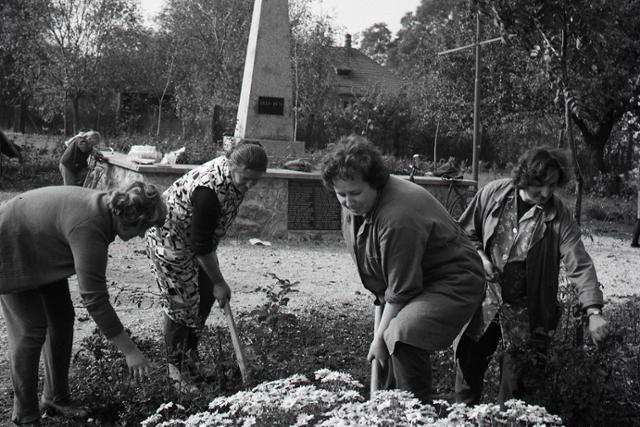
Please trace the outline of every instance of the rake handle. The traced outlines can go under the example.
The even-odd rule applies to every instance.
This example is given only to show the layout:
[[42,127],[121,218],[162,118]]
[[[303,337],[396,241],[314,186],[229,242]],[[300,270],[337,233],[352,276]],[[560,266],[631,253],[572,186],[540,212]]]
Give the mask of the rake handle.
[[243,383],[247,383],[248,379],[248,374],[246,362],[244,353],[242,345],[240,341],[235,322],[231,310],[230,304],[228,300],[224,307],[224,311],[231,337],[232,342],[234,349],[236,357],[240,370]]
[[[379,389],[380,366],[379,362],[375,358],[371,362],[371,369],[370,392],[370,398],[372,398],[374,393]],[[383,305],[375,305],[374,308],[374,336],[378,329],[382,315]]]

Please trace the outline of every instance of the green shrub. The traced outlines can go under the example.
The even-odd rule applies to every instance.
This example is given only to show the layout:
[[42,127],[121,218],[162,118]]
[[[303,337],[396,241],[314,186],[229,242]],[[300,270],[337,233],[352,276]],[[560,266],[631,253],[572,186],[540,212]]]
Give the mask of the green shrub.
[[[184,408],[161,406],[173,416],[182,419],[205,412],[207,404],[217,397],[232,396],[229,402],[238,397],[237,392],[247,393],[260,384],[298,375],[312,377],[320,369],[347,372],[356,383],[367,384],[369,377],[369,366],[365,360],[371,337],[372,317],[370,311],[352,307],[335,307],[327,305],[291,312],[287,303],[295,294],[295,284],[272,275],[275,283],[260,290],[266,294],[263,305],[248,313],[238,313],[238,326],[247,354],[250,376],[248,384],[242,384],[227,327],[211,326],[205,329],[201,342],[201,361],[217,371],[216,376],[198,384],[199,391],[191,393],[175,390],[166,378],[166,359],[161,337],[134,339],[156,366],[152,376],[141,385],[128,380],[124,358],[98,331],[83,340],[72,366],[73,395],[83,403],[93,407],[92,419],[99,425],[135,425],[153,414],[161,405],[171,402]],[[612,339],[605,345],[597,349],[586,337],[582,320],[573,317],[575,296],[571,288],[565,286],[561,295],[565,310],[546,361],[546,368],[528,384],[530,393],[523,400],[532,405],[538,405],[561,417],[567,426],[637,426],[640,414],[640,297],[635,296],[608,302],[604,308],[613,330]],[[454,372],[452,351],[436,352],[432,358],[434,393],[442,402],[433,406],[439,417],[467,417],[480,412],[492,417],[497,413],[494,405],[481,405],[472,411],[451,404]],[[496,401],[499,372],[494,358],[487,373],[484,402]],[[369,411],[368,395],[365,389],[354,403],[360,405],[358,411]],[[530,406],[515,404],[521,414],[543,413]],[[391,393],[378,404],[387,405],[400,394]],[[487,423],[465,424],[456,425],[491,425]]]

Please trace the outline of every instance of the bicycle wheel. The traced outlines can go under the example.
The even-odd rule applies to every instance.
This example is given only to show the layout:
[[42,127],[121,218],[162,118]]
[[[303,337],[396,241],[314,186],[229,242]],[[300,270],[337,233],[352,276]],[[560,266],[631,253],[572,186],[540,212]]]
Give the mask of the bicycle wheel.
[[467,189],[457,189],[453,191],[455,193],[449,202],[446,207],[449,212],[454,219],[458,220],[471,201],[475,195],[475,191]]
[[87,174],[83,183],[83,187],[87,188],[96,189],[99,187],[100,181],[103,175],[104,171],[104,167],[101,163],[96,160],[92,160],[89,164],[89,170]]

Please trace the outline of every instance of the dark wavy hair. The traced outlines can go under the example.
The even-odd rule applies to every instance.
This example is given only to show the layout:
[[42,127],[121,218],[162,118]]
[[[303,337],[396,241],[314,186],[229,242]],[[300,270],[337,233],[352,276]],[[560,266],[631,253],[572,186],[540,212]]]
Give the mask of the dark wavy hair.
[[359,176],[372,187],[379,190],[387,181],[389,176],[389,171],[384,162],[380,150],[367,139],[363,137],[355,135],[341,137],[336,143],[329,145],[330,151],[322,158],[321,175],[323,183],[327,189],[333,190],[333,184],[336,179],[351,180]]
[[570,163],[567,153],[562,149],[547,147],[536,147],[528,150],[520,157],[517,164],[512,171],[512,179],[516,187],[520,189],[530,186],[543,186],[551,183],[557,172],[557,185],[561,187],[567,184],[571,178],[570,171]]
[[124,226],[139,226],[145,229],[155,226],[163,226],[167,210],[165,203],[159,190],[153,184],[146,184],[140,181],[135,181],[128,186],[124,191],[114,191],[109,194],[108,206],[113,216],[119,219]]
[[241,140],[225,153],[225,155],[234,165],[254,171],[265,172],[268,165],[268,158],[265,150],[259,142],[255,141],[251,141]]

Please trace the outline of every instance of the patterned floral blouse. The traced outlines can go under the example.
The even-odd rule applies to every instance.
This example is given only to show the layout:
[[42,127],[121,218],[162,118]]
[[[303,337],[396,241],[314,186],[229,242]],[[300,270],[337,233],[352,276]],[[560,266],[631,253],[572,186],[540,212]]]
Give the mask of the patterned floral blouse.
[[146,234],[148,251],[159,288],[162,294],[161,306],[163,310],[172,320],[190,327],[201,327],[204,320],[198,316],[199,295],[198,284],[198,263],[192,245],[191,229],[193,209],[191,199],[196,188],[201,187],[211,188],[217,195],[220,206],[220,211],[215,227],[214,238],[214,248],[226,233],[236,216],[244,195],[234,186],[229,169],[229,163],[227,157],[218,157],[192,170],[177,180],[164,193],[168,210],[163,228],[151,228]]

